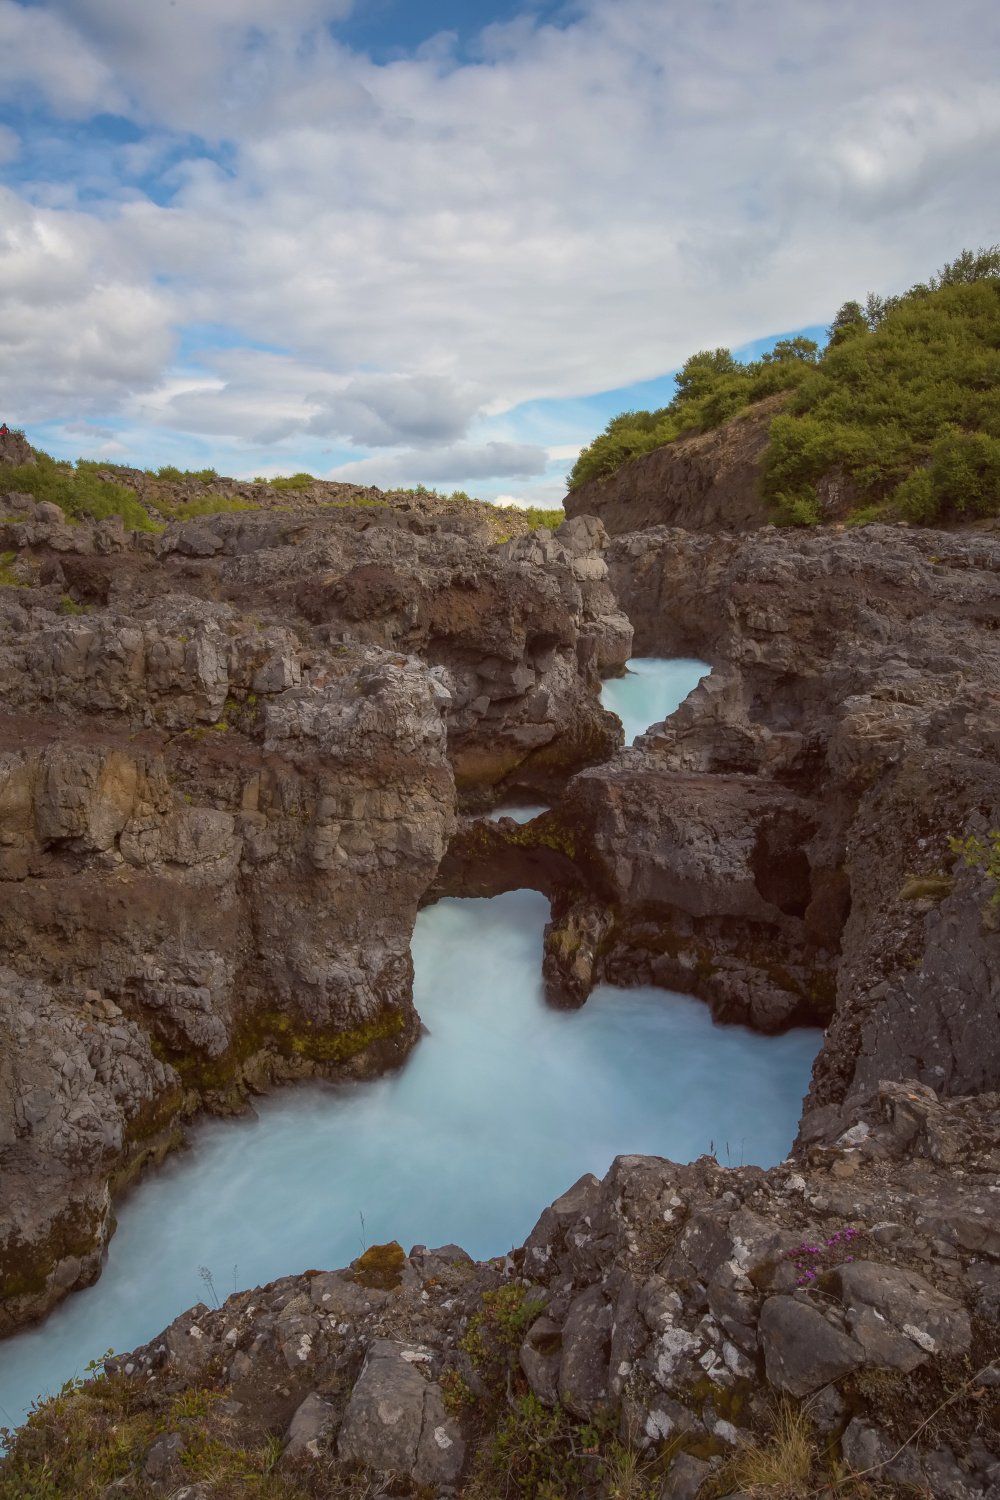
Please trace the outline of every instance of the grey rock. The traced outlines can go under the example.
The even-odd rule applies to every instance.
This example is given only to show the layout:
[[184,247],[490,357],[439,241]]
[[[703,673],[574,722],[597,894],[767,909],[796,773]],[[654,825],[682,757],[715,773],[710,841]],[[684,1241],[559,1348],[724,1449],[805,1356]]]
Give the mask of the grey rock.
[[183,1436],[179,1433],[173,1433],[157,1439],[150,1448],[144,1464],[144,1472],[150,1479],[160,1479],[176,1466],[185,1448]]
[[893,1443],[884,1432],[862,1418],[856,1416],[847,1426],[841,1440],[842,1451],[845,1463],[853,1473],[868,1476],[873,1484],[883,1479],[924,1487],[924,1475],[919,1458],[912,1448],[904,1448],[901,1454],[897,1452],[899,1445]]
[[465,1446],[458,1423],[447,1413],[439,1385],[431,1384],[425,1388],[422,1425],[416,1456],[411,1472],[416,1484],[425,1486],[451,1484],[459,1477],[465,1462]]
[[[833,1275],[845,1307],[870,1308],[924,1353],[965,1354],[971,1345],[971,1326],[967,1310],[954,1299],[932,1287],[923,1277],[900,1268],[863,1261],[856,1261],[837,1268]],[[879,1334],[877,1321],[869,1317],[863,1320],[864,1334],[856,1333],[863,1344],[867,1338],[882,1353],[889,1368],[912,1369],[919,1359],[907,1363],[905,1353],[892,1338]],[[871,1357],[871,1362],[880,1363],[878,1357]]]
[[863,1363],[864,1352],[859,1344],[834,1327],[814,1308],[793,1297],[778,1296],[767,1299],[762,1309],[759,1326],[767,1377],[772,1384],[794,1396],[801,1398],[849,1373]]
[[290,1460],[302,1457],[320,1458],[320,1445],[332,1426],[334,1411],[331,1405],[322,1399],[317,1392],[312,1392],[305,1398],[294,1414],[285,1437],[285,1445],[282,1457]]
[[378,1338],[370,1345],[359,1379],[354,1386],[338,1437],[338,1455],[343,1459],[381,1469],[391,1469],[422,1476],[417,1483],[448,1482],[460,1472],[464,1459],[464,1445],[458,1424],[446,1413],[439,1386],[429,1383],[419,1371],[430,1364],[429,1351],[420,1347]]
[[35,508],[35,516],[41,523],[49,525],[64,525],[66,521],[65,514],[61,507],[51,502],[39,502]]
[[848,1411],[847,1403],[835,1386],[828,1385],[811,1397],[805,1405],[805,1409],[812,1423],[820,1433],[831,1434],[839,1430]]
[[923,1455],[922,1466],[926,1482],[935,1500],[980,1500],[983,1491],[978,1484],[961,1470],[950,1448],[942,1448]]
[[622,1279],[614,1306],[610,1356],[610,1389],[615,1396],[620,1396],[631,1374],[636,1360],[648,1341],[648,1328],[639,1306],[640,1287],[631,1275],[626,1274]]
[[705,1481],[710,1477],[712,1470],[709,1463],[686,1453],[681,1453],[674,1458],[659,1491],[659,1500],[694,1500]]
[[558,1383],[559,1397],[565,1407],[578,1416],[592,1419],[601,1407],[610,1403],[610,1365],[612,1310],[599,1286],[592,1286],[575,1298],[570,1307],[563,1328]]
[[423,1406],[426,1384],[417,1367],[418,1362],[427,1362],[426,1352],[393,1341],[378,1339],[372,1343],[346,1409],[338,1440],[338,1452],[341,1458],[379,1468],[409,1472],[415,1460],[423,1422]]
[[554,1407],[559,1398],[558,1382],[562,1353],[562,1327],[543,1316],[535,1320],[522,1344],[519,1357],[520,1365],[536,1397],[547,1407]]

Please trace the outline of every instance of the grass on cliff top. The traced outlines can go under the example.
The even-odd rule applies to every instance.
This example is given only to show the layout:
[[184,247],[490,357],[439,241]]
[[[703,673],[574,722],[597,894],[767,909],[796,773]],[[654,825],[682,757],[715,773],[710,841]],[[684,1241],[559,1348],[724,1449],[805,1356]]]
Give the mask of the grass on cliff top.
[[[128,483],[129,471],[119,466],[80,459],[75,465],[54,460],[50,455],[35,449],[36,464],[18,467],[0,466],[0,497],[12,492],[30,493],[36,502],[49,501],[59,505],[71,524],[89,516],[97,521],[119,514],[126,528],[147,531],[163,530],[149,515]],[[155,507],[167,520],[185,520],[214,514],[260,510],[252,501],[209,494],[172,504],[158,499]],[[498,507],[498,517],[526,516],[530,531],[543,525],[554,531],[566,517],[562,509]],[[220,477],[214,469],[182,470],[166,465],[157,470],[143,470],[150,478],[178,483],[192,479],[208,484]],[[267,483],[280,493],[304,490],[315,482],[312,475],[305,473],[254,482]],[[391,494],[422,495],[453,501],[470,501],[475,498],[458,489],[446,495],[420,485]],[[358,495],[350,504],[373,508],[386,503]],[[121,468],[122,483],[98,479],[98,472],[115,474],[116,468]]]
[[716,427],[748,403],[782,388],[791,391],[786,411],[772,418],[760,489],[780,524],[814,524],[821,518],[816,485],[823,475],[837,474],[852,495],[855,521],[897,518],[928,525],[1000,514],[1000,246],[974,253],[966,250],[928,281],[900,296],[845,303],[837,314],[821,357],[801,339],[777,345],[770,361],[739,365],[725,349],[693,356],[677,378],[678,395],[660,412],[622,414],[581,454],[570,480],[572,489],[592,477],[613,473],[621,464],[688,431]]
[[36,502],[51,502],[58,505],[72,524],[89,514],[96,521],[118,514],[127,529],[150,531],[158,529],[130,489],[120,485],[99,480],[96,476],[97,466],[81,462],[76,466],[57,462],[46,453],[35,450],[37,464],[12,467],[0,464],[0,496],[15,492],[30,493]]

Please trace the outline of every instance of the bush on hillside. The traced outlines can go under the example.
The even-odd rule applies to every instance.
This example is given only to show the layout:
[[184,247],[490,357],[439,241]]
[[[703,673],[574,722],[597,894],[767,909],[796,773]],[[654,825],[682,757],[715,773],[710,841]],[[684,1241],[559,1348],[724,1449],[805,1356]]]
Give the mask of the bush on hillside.
[[688,432],[716,427],[747,405],[783,389],[791,393],[786,411],[772,418],[760,489],[781,524],[813,524],[822,518],[817,481],[836,469],[857,495],[856,520],[897,517],[924,524],[1000,514],[1000,245],[975,252],[964,250],[933,277],[901,295],[846,302],[834,317],[822,356],[809,340],[781,341],[765,359],[741,364],[725,349],[701,352],[689,359],[678,377],[675,400],[657,412],[623,412],[580,456],[569,480],[573,490],[589,478],[608,476],[625,463]]
[[817,503],[817,480],[836,467],[852,482],[861,507],[885,506],[886,513],[924,524],[1000,513],[1000,252],[964,253],[929,283],[888,301],[870,297],[861,320],[855,314],[858,304],[845,304],[831,328],[831,339],[820,362],[792,395],[788,412],[773,418],[761,482],[762,496],[776,507],[779,520],[792,521]]
[[589,480],[609,476],[625,463],[691,432],[719,427],[747,405],[792,388],[806,379],[816,360],[819,346],[805,337],[778,341],[773,351],[754,361],[738,362],[727,348],[693,354],[676,377],[677,393],[669,405],[655,411],[629,411],[611,420],[602,434],[580,453],[568,480],[571,491]]
[[131,490],[119,485],[99,480],[96,476],[97,465],[81,464],[75,468],[71,465],[57,462],[44,452],[35,449],[36,464],[16,467],[0,465],[0,495],[15,492],[30,493],[37,502],[48,501],[59,505],[70,522],[79,519],[86,513],[99,521],[113,515],[121,516],[125,528],[148,531],[155,530],[154,524]]

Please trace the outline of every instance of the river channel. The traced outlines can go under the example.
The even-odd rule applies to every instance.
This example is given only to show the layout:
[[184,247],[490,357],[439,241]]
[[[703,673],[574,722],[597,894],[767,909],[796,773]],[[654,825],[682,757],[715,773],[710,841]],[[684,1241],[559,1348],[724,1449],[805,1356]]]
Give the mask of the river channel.
[[[0,1343],[0,1423],[20,1422],[33,1396],[54,1390],[108,1348],[127,1350],[148,1339],[192,1304],[310,1267],[340,1267],[374,1242],[459,1243],[478,1259],[523,1242],[542,1208],[587,1170],[603,1176],[616,1153],[651,1153],[688,1161],[713,1148],[721,1162],[773,1164],[788,1152],[822,1033],[804,1028],[775,1038],[713,1024],[707,1007],[692,998],[652,988],[617,990],[601,985],[579,1012],[547,1008],[540,983],[542,935],[549,904],[525,889],[487,900],[445,900],[419,914],[413,941],[416,1006],[429,1030],[400,1072],[369,1083],[299,1086],[258,1101],[256,1117],[199,1124],[189,1146],[122,1200],[103,1275],[95,1286],[70,1297],[41,1325]],[[663,677],[646,673],[648,696],[629,705],[640,730],[669,713],[707,668],[692,662],[665,698]]]

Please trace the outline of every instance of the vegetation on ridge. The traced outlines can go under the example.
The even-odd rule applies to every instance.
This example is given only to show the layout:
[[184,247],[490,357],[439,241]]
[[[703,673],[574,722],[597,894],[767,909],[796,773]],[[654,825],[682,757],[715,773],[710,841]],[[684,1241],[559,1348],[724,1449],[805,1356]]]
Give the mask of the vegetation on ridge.
[[1000,514],[1000,246],[975,252],[965,250],[931,279],[898,296],[846,302],[831,324],[828,343],[820,356],[807,340],[782,341],[766,360],[740,364],[725,349],[693,355],[677,378],[678,394],[669,406],[653,413],[627,413],[616,418],[579,458],[569,480],[572,489],[591,478],[609,475],[626,462],[681,435],[718,426],[747,405],[779,390],[789,391],[787,409],[772,419],[760,490],[783,524],[814,524],[824,515],[819,481],[834,475],[854,506],[854,521],[897,518],[926,524]]
[[773,350],[755,361],[739,362],[726,347],[691,355],[676,378],[677,394],[667,406],[654,411],[626,411],[609,422],[604,432],[580,453],[568,480],[571,491],[593,478],[606,478],[630,460],[685,435],[718,427],[746,406],[795,387],[806,379],[818,359],[818,344],[802,337],[778,341]]

